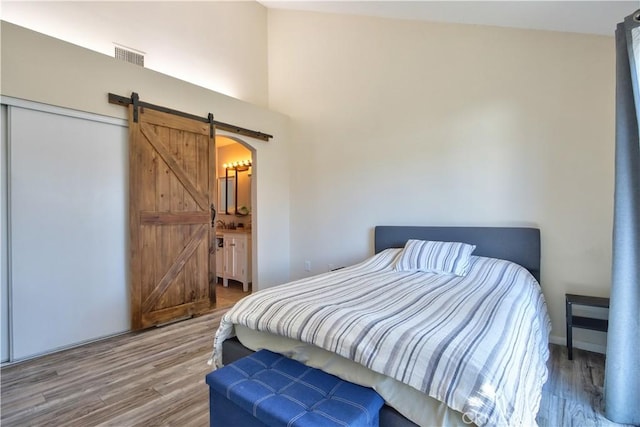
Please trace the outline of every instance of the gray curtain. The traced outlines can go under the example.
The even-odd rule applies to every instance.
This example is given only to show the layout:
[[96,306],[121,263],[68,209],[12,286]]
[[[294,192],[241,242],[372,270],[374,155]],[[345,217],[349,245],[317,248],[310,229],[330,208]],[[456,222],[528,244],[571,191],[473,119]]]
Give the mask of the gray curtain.
[[605,376],[605,414],[610,420],[620,423],[640,425],[640,143],[639,134],[640,112],[640,95],[638,81],[638,67],[640,63],[640,11],[636,11],[616,27],[616,140],[612,284],[611,290]]

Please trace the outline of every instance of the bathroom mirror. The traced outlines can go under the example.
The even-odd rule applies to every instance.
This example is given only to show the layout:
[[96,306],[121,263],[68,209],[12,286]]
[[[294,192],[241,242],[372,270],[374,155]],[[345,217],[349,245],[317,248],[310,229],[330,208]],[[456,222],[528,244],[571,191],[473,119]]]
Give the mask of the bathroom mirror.
[[235,208],[235,213],[240,216],[249,214],[251,210],[251,174],[249,170],[238,170],[237,174],[235,201],[236,201]]
[[235,213],[236,199],[235,194],[236,192],[235,177],[226,177],[218,178],[218,204],[220,213],[229,214]]

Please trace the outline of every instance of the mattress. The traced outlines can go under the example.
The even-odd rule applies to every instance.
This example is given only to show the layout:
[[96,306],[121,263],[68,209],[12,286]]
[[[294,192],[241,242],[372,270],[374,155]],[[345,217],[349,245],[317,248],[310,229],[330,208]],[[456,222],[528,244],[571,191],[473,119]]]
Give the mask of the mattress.
[[386,404],[394,408],[406,418],[421,426],[436,426],[459,427],[474,425],[468,421],[464,421],[461,413],[415,389],[394,379],[372,371],[352,361],[313,345],[300,342],[292,339],[250,329],[241,325],[236,325],[235,330],[237,338],[246,347],[255,351],[265,349],[285,355],[306,365],[322,370],[352,383],[372,388],[384,399]]

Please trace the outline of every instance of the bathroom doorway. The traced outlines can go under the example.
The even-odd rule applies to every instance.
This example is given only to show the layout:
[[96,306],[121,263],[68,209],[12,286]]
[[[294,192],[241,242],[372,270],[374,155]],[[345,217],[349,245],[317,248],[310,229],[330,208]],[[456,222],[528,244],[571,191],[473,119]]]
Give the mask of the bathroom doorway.
[[216,180],[217,184],[216,246],[215,256],[217,281],[216,288],[216,307],[232,306],[236,301],[252,292],[255,251],[255,231],[252,219],[256,201],[254,168],[255,160],[255,150],[240,138],[226,135],[216,135]]

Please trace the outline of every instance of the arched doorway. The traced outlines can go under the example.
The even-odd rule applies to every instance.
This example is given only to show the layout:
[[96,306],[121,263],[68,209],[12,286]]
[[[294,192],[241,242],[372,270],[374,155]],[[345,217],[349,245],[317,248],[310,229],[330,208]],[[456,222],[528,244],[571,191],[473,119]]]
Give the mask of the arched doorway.
[[256,207],[256,189],[254,172],[255,156],[255,149],[238,137],[218,134],[216,138],[216,180],[217,184],[216,249],[216,273],[217,277],[216,294],[216,307],[222,307],[231,305],[252,291],[254,263],[256,257],[255,226],[252,220]]

